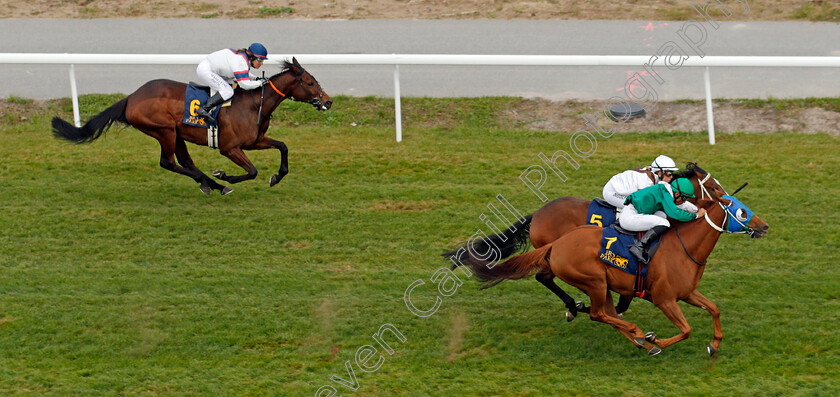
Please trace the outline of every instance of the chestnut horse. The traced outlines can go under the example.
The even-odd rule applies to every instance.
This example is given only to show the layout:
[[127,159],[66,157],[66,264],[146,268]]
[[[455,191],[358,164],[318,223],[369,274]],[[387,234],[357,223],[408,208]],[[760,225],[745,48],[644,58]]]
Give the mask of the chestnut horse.
[[[472,252],[487,252],[492,249],[498,249],[500,258],[506,258],[527,248],[528,240],[536,250],[554,241],[574,229],[587,224],[586,217],[590,201],[575,197],[568,196],[553,200],[532,214],[525,217],[522,222],[517,222],[501,233],[474,242],[470,249],[455,249],[444,254],[445,257],[451,257],[454,261],[462,264],[483,263],[470,253]],[[554,275],[550,273],[538,273],[535,278],[562,300],[567,308],[566,319],[571,322],[576,316],[578,311],[588,313],[590,308],[576,301],[554,282]],[[704,191],[703,189],[718,189],[725,192],[722,186],[704,170],[694,163],[688,163],[685,170],[674,174],[674,178],[689,178],[695,187],[695,191]],[[621,296],[616,311],[620,314],[627,310],[633,298],[631,294]],[[691,199],[695,204],[697,199]]]
[[[233,190],[216,182],[196,167],[189,155],[185,141],[204,146],[208,145],[207,129],[183,124],[186,84],[169,80],[154,80],[146,83],[133,93],[87,121],[83,127],[78,128],[57,117],[52,118],[53,135],[57,138],[79,144],[92,142],[100,137],[116,121],[132,126],[159,141],[161,148],[160,166],[167,170],[188,176],[200,184],[201,191],[208,194],[217,189],[224,196]],[[245,175],[230,176],[221,170],[215,171],[212,176],[232,184],[256,178],[257,170],[242,150],[278,149],[281,154],[281,165],[278,173],[270,177],[270,186],[277,184],[288,172],[287,147],[283,142],[271,139],[265,136],[269,126],[271,114],[284,99],[289,98],[296,101],[309,103],[319,110],[329,110],[333,101],[322,89],[318,82],[293,58],[292,62],[284,61],[284,70],[268,78],[261,89],[247,91],[237,88],[230,107],[222,107],[218,116],[219,149],[221,153],[246,171]]]
[[643,333],[638,326],[619,317],[613,305],[610,290],[625,296],[633,294],[635,277],[601,261],[599,254],[603,229],[596,226],[583,226],[572,230],[553,242],[533,251],[513,257],[504,262],[491,267],[475,261],[466,263],[479,280],[492,284],[507,279],[520,279],[535,274],[551,274],[586,293],[591,301],[590,319],[611,325],[640,348],[645,348],[651,356],[660,353],[661,349],[688,338],[691,330],[678,304],[680,300],[709,311],[713,319],[714,329],[713,341],[707,347],[708,354],[713,355],[718,351],[722,337],[718,307],[697,290],[707,259],[723,232],[747,233],[752,237],[763,237],[770,227],[757,216],[745,217],[749,210],[718,187],[704,191],[710,198],[697,201],[698,207],[708,210],[706,218],[684,223],[678,223],[661,237],[658,252],[651,260],[645,285],[647,292],[645,299],[652,301],[679,329],[679,335],[659,340],[653,332]]

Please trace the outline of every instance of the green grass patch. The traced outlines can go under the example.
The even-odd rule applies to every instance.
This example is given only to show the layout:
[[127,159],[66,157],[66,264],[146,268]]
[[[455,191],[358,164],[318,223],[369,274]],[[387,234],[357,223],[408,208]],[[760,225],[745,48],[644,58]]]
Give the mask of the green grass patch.
[[696,11],[689,7],[682,7],[670,5],[664,5],[656,9],[656,11],[664,20],[675,21],[682,21],[691,19],[695,14],[696,16]]
[[[840,234],[839,137],[788,133],[719,135],[714,147],[703,133],[624,134],[598,140],[598,149],[562,182],[551,174],[542,189],[547,196],[599,196],[604,182],[616,172],[649,163],[656,154],[667,153],[680,163],[696,161],[730,189],[751,182],[738,196],[772,227],[765,239],[723,235],[699,286],[722,310],[724,340],[718,356],[710,360],[703,349],[712,339],[711,321],[705,311],[682,305],[693,330],[691,337],[651,359],[610,327],[582,317],[566,324],[560,301],[532,279],[504,283],[483,292],[470,278],[451,297],[440,296],[430,278],[447,263],[438,255],[485,226],[480,217],[499,193],[525,214],[544,204],[518,180],[521,172],[540,161],[537,154],[569,149],[570,134],[522,130],[499,114],[520,101],[512,98],[446,99],[404,99],[404,142],[393,141],[393,99],[337,97],[331,112],[315,112],[309,105],[284,104],[275,113],[269,135],[288,144],[291,173],[277,186],[269,189],[267,179],[280,167],[278,151],[246,152],[260,171],[257,180],[237,184],[231,196],[202,196],[193,180],[159,168],[159,143],[132,128],[113,130],[91,145],[66,145],[50,137],[50,117],[73,118],[68,99],[26,105],[29,119],[0,127],[0,309],[0,395],[314,395],[321,385],[332,385],[344,396],[419,395],[838,395],[840,366],[840,273],[837,269]],[[394,324],[407,341],[389,340],[395,350],[376,371],[366,373],[353,364],[359,387],[355,392],[329,380],[334,375],[348,380],[345,364],[364,345],[380,346],[370,337],[384,324]],[[635,302],[625,318],[666,338],[678,330],[650,303]],[[215,150],[188,145],[197,166],[206,171],[222,168],[230,174],[243,172]],[[434,315],[421,319],[408,312],[402,298],[407,287],[420,278],[425,282],[413,294],[417,306],[431,307],[438,295],[442,305]],[[88,95],[80,98],[84,120],[99,112],[122,95]]]
[[[806,98],[795,98],[739,99],[715,98],[711,101],[716,104],[732,104],[752,108],[773,109],[779,111],[813,108],[820,108],[831,111],[840,112],[840,97],[808,97]],[[706,100],[683,99],[673,101],[673,103],[684,104],[703,104]]]
[[18,97],[14,95],[10,95],[7,99],[8,104],[9,103],[23,105],[28,105],[33,103],[33,99]]
[[840,22],[840,6],[833,2],[821,2],[818,4],[807,4],[803,5],[790,16],[791,19],[806,20],[817,22]]
[[290,7],[260,7],[258,10],[258,16],[264,16],[287,15],[295,13],[295,9]]
[[821,98],[809,97],[807,98],[800,98],[778,99],[774,98],[764,99],[743,99],[729,100],[735,103],[754,108],[771,108],[777,110],[783,110],[800,109],[816,107],[835,112],[840,112],[840,97],[830,98]]

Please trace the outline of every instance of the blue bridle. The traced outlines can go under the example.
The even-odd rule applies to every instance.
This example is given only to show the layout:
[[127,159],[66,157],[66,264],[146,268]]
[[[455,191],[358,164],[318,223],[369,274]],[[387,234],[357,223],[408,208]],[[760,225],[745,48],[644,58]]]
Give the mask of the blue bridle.
[[726,211],[728,217],[727,218],[726,230],[731,233],[747,233],[751,235],[755,232],[747,226],[754,214],[750,209],[736,198],[728,195],[724,195],[723,198],[730,200],[731,202],[728,206],[724,206],[724,210]]
[[742,233],[747,234],[754,239],[756,231],[748,226],[748,225],[754,214],[750,209],[736,198],[725,194],[722,198],[730,201],[729,205],[725,205],[719,201],[716,202],[724,211],[724,220],[721,227],[714,225],[706,214],[706,221],[714,228],[720,232],[735,233]]

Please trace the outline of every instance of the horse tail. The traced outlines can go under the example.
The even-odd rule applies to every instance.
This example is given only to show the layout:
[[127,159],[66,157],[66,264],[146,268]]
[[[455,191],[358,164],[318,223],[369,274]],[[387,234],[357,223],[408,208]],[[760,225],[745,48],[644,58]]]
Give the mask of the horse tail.
[[484,283],[482,289],[489,288],[505,280],[513,280],[525,278],[535,274],[549,271],[550,266],[549,261],[552,245],[550,244],[537,249],[511,258],[504,262],[491,266],[483,264],[473,263],[468,264],[478,280]]
[[80,129],[66,121],[58,117],[52,118],[52,125],[54,137],[78,144],[90,143],[102,136],[107,129],[116,121],[126,124],[128,124],[126,117],[127,98],[124,98],[90,119]]
[[530,225],[533,214],[530,214],[512,225],[504,231],[476,241],[469,241],[455,249],[444,253],[443,256],[449,258],[454,264],[452,268],[463,265],[471,265],[472,262],[485,264],[487,263],[474,258],[472,254],[479,253],[487,253],[487,256],[494,256],[497,261],[508,257],[516,253],[521,252],[528,248],[530,240]]

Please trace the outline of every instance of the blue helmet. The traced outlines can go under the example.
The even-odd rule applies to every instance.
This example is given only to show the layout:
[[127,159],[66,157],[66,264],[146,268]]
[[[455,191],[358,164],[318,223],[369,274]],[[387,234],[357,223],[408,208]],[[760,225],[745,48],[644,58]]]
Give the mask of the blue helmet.
[[266,47],[259,43],[254,43],[249,46],[248,50],[254,57],[262,59],[267,59],[267,52]]

